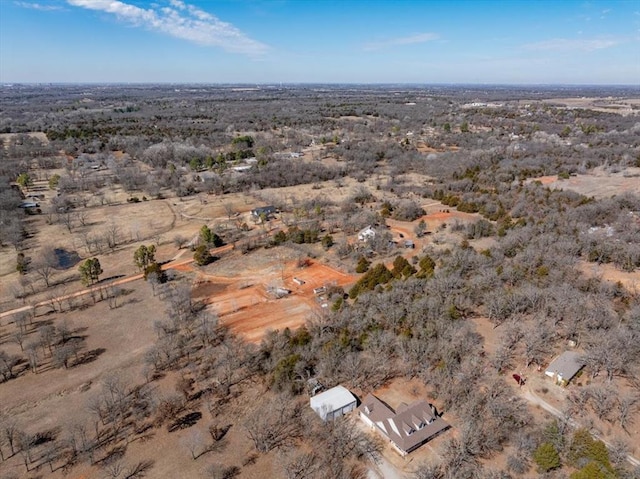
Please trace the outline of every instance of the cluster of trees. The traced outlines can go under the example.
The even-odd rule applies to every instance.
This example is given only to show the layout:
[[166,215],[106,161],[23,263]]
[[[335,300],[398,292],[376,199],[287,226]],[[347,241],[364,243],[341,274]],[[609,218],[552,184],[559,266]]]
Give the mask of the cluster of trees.
[[158,279],[162,271],[160,266],[155,259],[156,247],[155,245],[140,245],[135,251],[133,256],[134,262],[139,271],[141,271],[145,280],[149,279],[153,275],[154,279]]
[[[318,242],[319,240],[320,231],[316,228],[302,229],[296,226],[289,227],[287,231],[281,230],[275,233],[271,240],[271,244],[275,246],[281,245],[288,241],[297,244],[302,244],[306,243],[310,244]],[[333,240],[324,240],[328,235],[322,238],[323,244],[331,246]]]
[[91,285],[98,281],[99,277],[103,272],[99,260],[96,258],[89,258],[82,263],[78,268],[81,276],[81,280],[84,285]]
[[601,441],[594,438],[587,429],[578,429],[572,432],[561,427],[554,421],[546,426],[539,434],[538,439],[543,441],[534,449],[532,458],[539,471],[545,473],[562,468],[564,462],[577,470],[569,475],[570,479],[614,478],[620,477],[617,470],[620,466],[620,460],[624,461],[625,451],[617,449],[613,451],[616,464],[612,464],[610,453],[605,444]]
[[215,247],[216,248],[222,246],[224,243],[223,239],[216,233],[210,229],[207,225],[203,225],[199,232],[198,243],[194,249],[194,260],[198,265],[203,266],[209,264],[216,258],[211,254],[210,249]]
[[434,261],[428,254],[419,259],[414,256],[414,260],[420,268],[419,272],[407,259],[399,255],[393,260],[393,267],[390,271],[383,263],[379,263],[370,269],[370,262],[363,256],[360,257],[356,266],[356,273],[365,273],[356,283],[349,292],[349,297],[353,299],[357,298],[361,293],[374,290],[380,285],[386,284],[393,279],[406,279],[415,274],[417,278],[428,278],[434,274],[435,265]]
[[425,212],[423,208],[413,200],[404,200],[394,205],[387,201],[382,204],[381,215],[383,217],[391,217],[394,219],[402,221],[413,221],[419,218],[425,214]]
[[56,326],[40,321],[34,321],[33,315],[26,313],[21,313],[14,319],[15,329],[9,337],[10,341],[18,345],[20,349],[20,354],[10,354],[4,350],[0,350],[0,371],[2,382],[8,381],[30,371],[36,374],[43,368],[49,367],[58,368],[67,368],[83,363],[93,353],[85,351],[84,338],[75,334],[73,329],[68,322],[64,321]]
[[20,248],[25,238],[26,232],[23,223],[24,212],[19,207],[21,203],[21,197],[19,192],[15,188],[11,188],[10,183],[11,179],[6,176],[2,176],[2,172],[0,169],[0,224],[3,226],[0,229],[0,247],[7,245],[12,245],[17,252]]

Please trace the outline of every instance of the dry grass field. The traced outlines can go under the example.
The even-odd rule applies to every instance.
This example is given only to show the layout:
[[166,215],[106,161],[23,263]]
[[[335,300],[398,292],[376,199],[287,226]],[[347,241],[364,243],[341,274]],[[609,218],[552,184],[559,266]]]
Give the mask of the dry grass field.
[[[549,105],[560,105],[568,109],[586,109],[598,112],[611,113],[619,114],[624,116],[631,115],[637,115],[640,104],[640,99],[634,98],[596,97],[586,98],[588,97],[581,97],[579,98],[557,98],[546,100],[542,100],[541,103]],[[521,100],[520,103],[532,103],[526,100]]]
[[529,181],[539,181],[546,186],[552,189],[564,189],[574,191],[585,196],[600,199],[622,194],[626,192],[638,194],[640,191],[640,168],[632,167],[613,170],[601,167],[593,169],[589,174],[580,174],[572,176],[568,179],[560,179],[556,176],[551,176],[536,178]]

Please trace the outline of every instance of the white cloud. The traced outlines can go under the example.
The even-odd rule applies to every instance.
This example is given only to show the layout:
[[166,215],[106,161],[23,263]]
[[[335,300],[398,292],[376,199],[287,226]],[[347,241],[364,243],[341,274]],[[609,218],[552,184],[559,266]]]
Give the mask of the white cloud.
[[180,0],[169,0],[168,6],[162,7],[155,5],[148,9],[142,8],[116,0],[66,0],[70,5],[104,12],[115,15],[119,20],[201,45],[219,47],[229,52],[240,53],[253,56],[265,53],[269,49],[266,45],[248,37],[237,28],[194,6],[187,4]]
[[58,5],[44,5],[37,3],[24,2],[20,1],[15,1],[14,4],[20,7],[25,8],[42,11],[49,11],[60,10],[63,8]]
[[539,51],[581,51],[588,52],[610,48],[619,44],[619,41],[611,39],[573,39],[557,38],[549,40],[532,43],[524,45],[524,48],[528,50]]
[[434,33],[420,33],[414,35],[392,39],[385,40],[385,41],[369,43],[364,46],[364,49],[368,51],[379,50],[396,46],[424,43],[439,39],[439,35]]

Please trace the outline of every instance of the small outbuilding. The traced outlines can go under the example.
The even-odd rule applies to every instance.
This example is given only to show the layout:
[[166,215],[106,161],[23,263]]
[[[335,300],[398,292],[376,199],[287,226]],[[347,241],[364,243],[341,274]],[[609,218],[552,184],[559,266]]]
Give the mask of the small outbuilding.
[[358,239],[362,242],[375,239],[376,234],[376,230],[370,225],[358,233]]
[[564,386],[566,386],[573,377],[584,367],[584,363],[579,353],[571,351],[566,351],[553,360],[546,369],[545,374],[553,379],[555,383]]
[[357,405],[357,400],[350,391],[340,385],[316,395],[310,398],[310,406],[321,418],[324,421],[332,420],[342,416],[354,410]]
[[40,206],[39,203],[31,201],[23,201],[20,206],[20,208],[29,209],[37,208]]

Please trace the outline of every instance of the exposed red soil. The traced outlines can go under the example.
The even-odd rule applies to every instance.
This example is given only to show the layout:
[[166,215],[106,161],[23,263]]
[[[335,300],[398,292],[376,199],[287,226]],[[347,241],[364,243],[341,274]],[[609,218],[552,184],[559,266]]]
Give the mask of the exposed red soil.
[[[279,271],[268,268],[262,271],[252,271],[240,277],[228,278],[217,276],[201,275],[203,282],[196,286],[193,296],[204,300],[218,315],[222,323],[249,342],[259,342],[268,330],[294,329],[303,325],[314,310],[321,308],[321,302],[312,290],[327,285],[346,286],[355,282],[356,277],[341,272],[326,265],[311,261],[307,267],[299,268],[295,262],[288,262]],[[276,287],[285,288],[292,293],[278,299],[270,290]],[[302,284],[295,283],[294,278],[299,279]]]
[[452,213],[448,212],[437,212],[439,213],[434,213],[427,215],[423,217],[424,221],[432,220],[433,221],[438,220],[443,221],[441,220],[446,220],[452,217]]
[[558,180],[558,179],[557,175],[552,175],[550,176],[546,176],[535,178],[535,181],[539,181],[541,183],[545,185],[552,183]]

